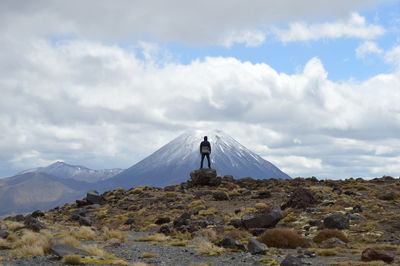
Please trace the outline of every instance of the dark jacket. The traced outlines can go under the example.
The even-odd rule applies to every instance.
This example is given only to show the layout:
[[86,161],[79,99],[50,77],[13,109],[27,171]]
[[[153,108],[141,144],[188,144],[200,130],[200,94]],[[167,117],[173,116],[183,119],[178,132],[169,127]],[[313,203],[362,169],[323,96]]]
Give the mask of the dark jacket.
[[206,152],[202,152],[202,147],[208,147],[209,153],[211,153],[211,146],[209,141],[202,141],[200,145],[200,153],[208,153]]

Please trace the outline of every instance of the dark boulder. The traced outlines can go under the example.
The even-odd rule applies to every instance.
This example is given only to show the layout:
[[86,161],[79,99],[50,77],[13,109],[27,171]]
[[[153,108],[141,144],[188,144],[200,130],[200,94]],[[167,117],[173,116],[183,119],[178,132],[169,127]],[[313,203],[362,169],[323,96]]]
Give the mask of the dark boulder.
[[90,204],[103,204],[104,202],[104,198],[100,195],[98,191],[94,190],[90,190],[89,192],[88,190],[86,197],[86,201]]
[[245,246],[236,240],[230,237],[226,237],[217,243],[218,246],[231,249],[240,250],[245,250]]
[[293,190],[289,199],[282,207],[282,209],[285,209],[291,207],[291,208],[300,209],[304,209],[313,206],[319,202],[314,198],[313,193],[309,190],[302,188],[297,188]]
[[346,215],[339,213],[334,213],[324,218],[324,221],[323,221],[325,228],[334,229],[338,229],[340,230],[345,229],[349,229],[349,219]]
[[44,226],[40,221],[33,217],[29,215],[25,218],[24,223],[25,228],[26,228],[35,232],[39,232],[40,230],[44,228]]
[[372,261],[376,261],[380,260],[385,262],[387,263],[391,263],[394,261],[394,257],[390,255],[383,251],[372,248],[367,248],[362,252],[361,259],[363,261],[368,261],[366,262]]
[[216,191],[218,192],[213,192],[213,196],[214,200],[219,201],[223,201],[230,200],[229,196],[226,192],[220,191]]
[[270,198],[272,196],[270,191],[267,190],[263,191],[262,191],[251,197],[254,199],[263,199]]
[[301,258],[299,258],[293,255],[287,255],[283,261],[281,262],[280,266],[299,266],[306,265]]
[[155,222],[155,224],[159,225],[167,223],[168,223],[172,220],[168,217],[162,217],[158,218]]
[[267,250],[268,247],[263,243],[262,243],[257,240],[253,238],[250,238],[247,247],[248,251],[252,254],[264,254]]
[[184,225],[188,225],[188,220],[190,219],[191,215],[191,213],[187,212],[184,213],[179,217],[174,220],[173,223],[174,228],[180,227]]
[[38,210],[37,210],[33,212],[32,212],[31,216],[35,218],[40,217],[44,217],[45,215],[42,211]]
[[193,186],[219,186],[221,183],[221,177],[218,177],[215,169],[209,169],[203,168],[201,169],[195,170],[190,173],[191,179],[190,177],[189,183]]
[[245,215],[242,218],[242,223],[247,229],[256,228],[270,228],[275,226],[283,217],[281,210],[279,207],[275,206],[275,207],[265,209],[263,212],[256,213]]
[[4,230],[0,230],[0,238],[5,239],[9,236],[9,233],[8,232]]

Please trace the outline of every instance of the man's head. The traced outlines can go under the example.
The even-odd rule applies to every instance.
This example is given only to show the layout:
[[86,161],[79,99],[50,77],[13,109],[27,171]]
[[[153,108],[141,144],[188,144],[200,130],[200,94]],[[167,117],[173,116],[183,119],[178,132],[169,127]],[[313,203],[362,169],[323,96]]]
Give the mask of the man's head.
[[207,139],[207,136],[204,136],[204,140],[207,141],[208,137]]

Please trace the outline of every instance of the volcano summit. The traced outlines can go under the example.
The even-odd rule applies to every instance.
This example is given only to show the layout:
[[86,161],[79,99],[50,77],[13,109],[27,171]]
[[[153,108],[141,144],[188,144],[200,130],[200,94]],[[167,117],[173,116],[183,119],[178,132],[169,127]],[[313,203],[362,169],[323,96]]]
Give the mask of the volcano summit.
[[191,171],[200,167],[200,161],[199,146],[204,136],[208,136],[212,149],[211,157],[212,167],[216,169],[219,175],[232,175],[236,178],[249,177],[260,179],[276,178],[287,179],[291,178],[271,163],[251,151],[225,133],[219,130],[212,131],[189,131],[179,136],[146,158],[107,181],[116,186],[127,188],[146,185],[159,186],[164,186],[172,184],[176,184],[187,180]]

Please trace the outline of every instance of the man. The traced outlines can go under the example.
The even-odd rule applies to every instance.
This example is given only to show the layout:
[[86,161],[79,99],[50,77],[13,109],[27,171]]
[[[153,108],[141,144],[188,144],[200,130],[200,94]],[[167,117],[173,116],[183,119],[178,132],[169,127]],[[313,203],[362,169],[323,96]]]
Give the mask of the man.
[[211,150],[211,146],[209,141],[208,143],[207,136],[204,136],[204,141],[202,141],[200,145],[201,163],[201,167],[199,168],[203,168],[203,165],[204,157],[207,157],[208,164],[208,168],[212,169],[211,168],[210,156]]

